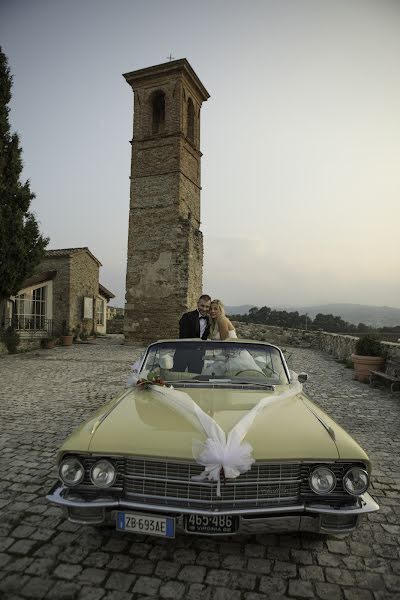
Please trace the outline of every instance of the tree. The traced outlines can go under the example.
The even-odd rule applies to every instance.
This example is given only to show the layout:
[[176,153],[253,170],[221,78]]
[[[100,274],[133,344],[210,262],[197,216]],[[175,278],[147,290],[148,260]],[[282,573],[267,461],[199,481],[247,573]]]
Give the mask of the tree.
[[32,274],[44,255],[44,251],[49,240],[40,234],[39,226],[33,213],[29,210],[31,201],[36,197],[31,191],[29,181],[22,183],[20,179],[23,165],[21,157],[22,151],[19,144],[19,139],[17,133],[11,133],[9,121],[9,105],[11,98],[12,76],[9,69],[7,59],[0,46],[0,323],[3,317],[5,300],[19,291],[24,280]]
[[315,318],[313,322],[313,329],[321,329],[324,331],[338,333],[343,333],[351,330],[351,326],[345,321],[341,317],[330,314],[326,314],[318,313]]

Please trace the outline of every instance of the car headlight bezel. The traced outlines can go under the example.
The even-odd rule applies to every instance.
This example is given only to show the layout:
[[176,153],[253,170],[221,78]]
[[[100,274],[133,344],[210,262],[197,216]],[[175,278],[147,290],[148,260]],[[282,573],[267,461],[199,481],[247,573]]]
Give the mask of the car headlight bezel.
[[[313,468],[309,475],[309,485],[312,491],[318,495],[324,496],[329,494],[335,489],[337,482],[336,476],[334,472],[328,466],[324,465],[320,465]],[[332,480],[331,486],[327,489],[318,489],[315,485],[313,481],[317,473],[317,472],[326,471],[326,475],[331,476]]]
[[[361,467],[355,466],[347,470],[343,477],[343,489],[352,496],[358,497],[365,493],[368,489],[370,484],[370,479],[368,473],[366,469]],[[353,489],[349,489],[347,485],[346,485],[349,480],[350,474],[355,471],[357,471],[365,476],[366,482],[362,491],[355,492]]]
[[[113,486],[116,480],[117,474],[117,470],[113,463],[109,460],[105,458],[101,458],[95,462],[90,471],[90,479],[94,486],[101,489],[106,489]],[[110,469],[112,471],[112,475],[111,479],[104,484],[100,484],[100,480],[95,477],[95,470],[99,468],[99,467],[103,462],[102,469],[104,470],[105,467]]]
[[[84,479],[85,475],[85,469],[83,464],[81,460],[74,456],[65,456],[61,461],[58,468],[59,476],[61,480],[66,486],[71,487],[75,487],[82,483]],[[70,469],[74,462],[75,464],[76,470],[80,471],[80,475],[76,481],[71,481],[67,479],[63,473],[63,468],[68,462],[70,465]]]

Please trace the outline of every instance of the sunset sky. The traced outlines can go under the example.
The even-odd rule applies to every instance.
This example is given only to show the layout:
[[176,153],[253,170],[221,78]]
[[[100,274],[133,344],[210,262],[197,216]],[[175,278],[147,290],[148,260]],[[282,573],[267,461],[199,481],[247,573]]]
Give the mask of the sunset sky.
[[175,59],[186,57],[212,97],[202,107],[202,226],[205,250],[204,291],[232,305],[313,305],[328,302],[349,302],[400,307],[400,2],[393,0],[249,0],[158,1],[120,0],[2,0],[0,7],[0,42],[14,77],[11,122],[20,135],[25,166],[24,173],[37,197],[32,205],[52,248],[87,246],[102,263],[101,282],[116,294],[115,305],[124,306],[132,121],[132,91],[121,74],[167,61],[170,52]]

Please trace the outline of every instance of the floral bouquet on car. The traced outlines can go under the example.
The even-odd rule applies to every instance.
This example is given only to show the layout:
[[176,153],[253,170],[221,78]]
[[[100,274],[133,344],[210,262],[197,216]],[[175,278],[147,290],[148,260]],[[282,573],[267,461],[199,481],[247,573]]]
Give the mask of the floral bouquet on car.
[[158,374],[153,372],[149,372],[147,376],[148,377],[138,379],[136,383],[137,386],[143,389],[147,389],[152,385],[166,386],[165,382]]

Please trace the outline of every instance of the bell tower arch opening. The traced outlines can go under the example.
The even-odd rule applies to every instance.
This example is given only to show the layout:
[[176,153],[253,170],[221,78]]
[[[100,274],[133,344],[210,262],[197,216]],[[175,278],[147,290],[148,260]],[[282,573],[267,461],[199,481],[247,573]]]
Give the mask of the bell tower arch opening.
[[151,98],[152,114],[152,134],[164,133],[165,129],[165,94],[162,90],[158,90],[152,94]]
[[187,137],[188,137],[190,141],[194,142],[195,117],[194,105],[192,99],[190,98],[188,99],[187,110]]

